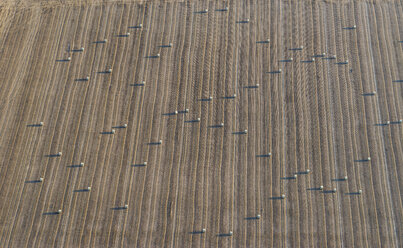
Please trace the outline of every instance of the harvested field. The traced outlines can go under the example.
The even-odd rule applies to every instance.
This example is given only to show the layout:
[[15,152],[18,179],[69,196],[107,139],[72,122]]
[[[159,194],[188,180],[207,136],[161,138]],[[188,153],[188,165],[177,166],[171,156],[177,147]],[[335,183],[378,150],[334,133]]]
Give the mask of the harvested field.
[[400,106],[403,101],[403,1],[205,1],[64,1],[7,0],[0,5],[0,247],[397,247],[403,247],[402,169],[403,157],[403,113]]

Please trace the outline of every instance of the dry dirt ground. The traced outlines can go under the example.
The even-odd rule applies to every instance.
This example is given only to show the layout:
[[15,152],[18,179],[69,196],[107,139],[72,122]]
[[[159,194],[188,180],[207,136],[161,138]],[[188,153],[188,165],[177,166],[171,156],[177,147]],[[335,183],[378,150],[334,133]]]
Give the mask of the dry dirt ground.
[[382,247],[403,247],[402,179],[403,175],[403,109],[403,14],[403,1],[194,1],[187,2],[117,1],[12,1],[0,3],[0,247]]

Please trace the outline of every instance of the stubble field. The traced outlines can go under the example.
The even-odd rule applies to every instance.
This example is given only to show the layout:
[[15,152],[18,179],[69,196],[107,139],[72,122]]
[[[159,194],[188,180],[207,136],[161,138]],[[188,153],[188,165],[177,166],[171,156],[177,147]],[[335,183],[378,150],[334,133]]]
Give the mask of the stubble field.
[[401,1],[254,1],[171,1],[167,2],[139,1],[54,1],[10,1],[0,5],[0,247],[397,247],[403,246],[402,170],[403,156],[402,137],[403,67],[403,5]]

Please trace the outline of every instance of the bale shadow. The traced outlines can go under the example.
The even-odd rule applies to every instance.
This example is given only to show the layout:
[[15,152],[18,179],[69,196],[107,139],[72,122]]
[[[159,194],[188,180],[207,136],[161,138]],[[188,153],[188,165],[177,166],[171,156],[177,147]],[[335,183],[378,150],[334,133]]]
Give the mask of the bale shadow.
[[94,41],[93,44],[103,44],[108,43],[102,40],[99,41]]
[[345,193],[345,195],[360,195],[360,193],[358,192],[348,192],[350,193]]
[[320,193],[325,194],[332,194],[337,193],[335,191],[331,190],[325,190]]
[[332,179],[331,180],[331,181],[338,182],[347,181],[347,179],[341,178],[334,178]]
[[60,157],[60,155],[56,154],[48,154],[44,156],[47,157],[52,158],[55,157]]
[[333,57],[325,57],[322,59],[327,60],[334,60],[337,58]]
[[120,38],[129,37],[129,35],[125,34],[118,34],[120,35],[116,35],[116,37]]
[[300,48],[291,48],[288,50],[293,51],[301,51],[304,49],[302,48],[298,47]]
[[291,176],[287,177],[282,177],[279,179],[284,180],[295,180],[298,178]]
[[308,191],[318,191],[323,190],[319,187],[315,187],[317,188],[307,188]]
[[143,27],[139,25],[135,26],[130,26],[127,28],[132,29],[140,29]]
[[146,85],[141,83],[137,83],[135,84],[130,84],[130,86],[137,87],[144,86]]
[[281,200],[285,199],[280,196],[274,196],[276,197],[271,197],[268,199],[273,200]]
[[256,41],[257,44],[268,44],[271,42],[269,41],[265,40],[267,41],[263,40],[261,41]]
[[259,218],[255,216],[251,217],[247,217],[243,219],[247,220],[258,220]]
[[391,124],[403,124],[399,121],[393,121],[391,122],[389,123]]
[[79,49],[73,49],[70,51],[75,52],[83,52],[83,50]]
[[70,62],[70,60],[66,59],[57,59],[56,62]]
[[208,128],[223,128],[223,126],[219,125],[212,125],[208,126]]
[[294,60],[288,59],[282,59],[284,60],[280,60],[277,62],[284,63],[291,62]]
[[150,142],[146,144],[152,146],[161,145],[161,143],[159,142]]
[[157,47],[162,48],[170,48],[173,46],[169,45],[160,45]]
[[[170,112],[168,113],[164,113],[161,115],[166,116],[173,116],[178,115],[174,112]],[[179,112],[178,111],[178,113],[179,113]]]
[[99,71],[96,73],[101,74],[111,74],[111,72],[110,72],[106,70],[107,71]]
[[253,85],[249,86],[243,86],[244,89],[254,89],[259,88],[259,86]]
[[99,133],[103,135],[109,134],[113,134],[113,132],[111,131],[104,131],[102,132]]
[[313,63],[316,61],[308,60],[305,60],[301,61],[301,63]]
[[212,99],[208,98],[202,98],[198,99],[198,101],[212,101]]
[[185,110],[182,110],[178,111],[178,114],[185,114],[189,113]]
[[218,237],[228,237],[233,236],[231,234],[227,233],[222,233],[215,235]]
[[160,57],[156,55],[149,55],[144,57],[144,58],[151,59],[155,59]]
[[243,131],[239,131],[235,132],[232,132],[233,135],[240,135],[247,134]]
[[256,157],[260,158],[269,157],[272,155],[268,154],[258,154],[260,155],[256,155]]
[[41,181],[39,180],[27,180],[29,181],[25,181],[25,183],[41,183]]
[[77,82],[90,81],[86,78],[79,78],[74,80]]
[[322,54],[316,54],[311,57],[318,58],[322,58],[326,56]]
[[388,124],[386,123],[376,123],[378,124],[374,124],[374,126],[388,126]]
[[195,11],[192,13],[197,14],[207,14],[209,13],[203,10],[201,11]]
[[401,79],[397,80],[394,80],[391,82],[396,83],[403,83],[403,80],[399,80]]
[[79,165],[75,164],[73,165],[68,165],[67,168],[77,168],[84,167],[82,166],[78,164]]
[[236,24],[245,24],[249,23],[249,21],[243,20],[241,21],[236,21]]
[[73,191],[74,193],[85,192],[90,192],[90,190],[86,189],[78,189]]
[[334,64],[339,65],[346,65],[349,63],[345,62],[337,62]]
[[114,207],[112,208],[110,209],[112,210],[128,210],[124,207]]
[[193,232],[189,232],[189,234],[203,234],[203,231],[191,231]]
[[111,128],[116,129],[123,129],[128,128],[123,125],[119,125],[121,126],[114,126]]
[[185,123],[192,123],[201,122],[199,120],[186,120]]
[[30,127],[42,127],[42,125],[38,124],[28,124],[25,126]]
[[270,71],[265,73],[272,74],[279,74],[282,72],[280,71],[276,70],[278,71]]
[[377,94],[372,93],[364,93],[360,95],[365,96],[373,96]]
[[216,12],[225,12],[230,10],[228,9],[224,9],[226,8],[222,9],[215,9]]
[[301,175],[306,175],[310,173],[306,171],[299,171],[294,174]]
[[146,165],[142,163],[140,164],[132,164],[132,167],[146,167]]
[[220,97],[220,99],[234,99],[237,97],[233,96],[223,96],[225,97]]
[[352,27],[344,27],[341,29],[346,30],[353,30],[357,28]]
[[358,160],[354,160],[354,162],[362,163],[363,162],[368,162],[371,160],[365,159],[356,159]]
[[44,215],[56,215],[60,214],[56,211],[52,212],[46,212],[42,214]]

